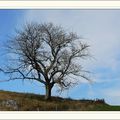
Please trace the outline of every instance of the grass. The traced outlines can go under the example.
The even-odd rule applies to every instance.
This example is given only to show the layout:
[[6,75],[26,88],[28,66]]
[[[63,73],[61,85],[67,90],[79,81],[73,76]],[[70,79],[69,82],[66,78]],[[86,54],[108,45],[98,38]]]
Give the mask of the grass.
[[58,97],[51,97],[53,98],[49,101],[45,101],[44,98],[44,96],[42,95],[31,94],[25,93],[15,93],[17,92],[2,91],[1,89],[0,94],[0,111],[118,111],[120,110],[120,106],[111,106],[107,104],[102,100],[95,100],[97,101],[91,100],[73,100],[68,98],[66,99]]

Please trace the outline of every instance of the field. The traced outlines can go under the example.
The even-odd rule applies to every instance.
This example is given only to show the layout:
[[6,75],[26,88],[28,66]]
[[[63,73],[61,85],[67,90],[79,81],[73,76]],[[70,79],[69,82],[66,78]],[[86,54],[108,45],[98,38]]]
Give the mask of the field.
[[43,95],[39,95],[26,93],[17,93],[15,92],[3,91],[1,89],[0,94],[0,111],[118,111],[120,110],[120,106],[113,106],[106,104],[104,100],[73,100],[69,98],[68,99],[57,97],[52,97],[52,99],[48,101],[45,101]]

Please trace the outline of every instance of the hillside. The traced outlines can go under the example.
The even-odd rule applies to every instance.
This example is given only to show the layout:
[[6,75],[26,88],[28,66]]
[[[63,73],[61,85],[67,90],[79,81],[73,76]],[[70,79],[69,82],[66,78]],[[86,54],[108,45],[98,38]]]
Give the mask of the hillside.
[[49,101],[45,101],[44,98],[44,96],[42,95],[31,94],[25,93],[20,93],[4,91],[1,90],[0,93],[0,111],[118,111],[120,110],[120,106],[111,106],[107,104],[102,100],[98,100],[94,101],[95,100],[78,100],[66,99],[58,97],[51,97],[53,98]]

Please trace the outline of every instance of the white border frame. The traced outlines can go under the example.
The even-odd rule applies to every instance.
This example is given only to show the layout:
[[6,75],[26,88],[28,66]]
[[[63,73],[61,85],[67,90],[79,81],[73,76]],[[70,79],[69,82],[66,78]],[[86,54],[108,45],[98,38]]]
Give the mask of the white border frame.
[[46,1],[42,0],[44,1],[23,1],[15,0],[17,1],[12,0],[14,1],[0,1],[0,9],[120,9],[120,1],[88,1],[90,0],[86,1],[59,1],[55,0],[57,1],[52,0],[50,1],[51,0]]
[[[89,1],[91,0],[85,1],[87,0],[83,1],[51,1],[47,0],[49,1],[0,1],[0,9],[120,9],[120,1]],[[0,112],[0,120],[19,120],[23,119],[34,120],[42,119],[43,120],[62,120],[60,119],[69,120],[79,120],[77,119],[86,120],[102,120],[104,119],[113,120],[117,119],[116,120],[120,119],[120,112],[110,112],[106,111],[102,112],[93,112],[89,111],[81,112],[72,112],[74,111],[68,112],[36,112],[18,112],[14,111],[16,112]]]
[[74,111],[68,112],[50,112],[52,111],[48,112],[39,112],[35,111],[37,112],[0,112],[0,120],[120,120],[120,112],[94,112],[86,111],[88,112],[72,112]]

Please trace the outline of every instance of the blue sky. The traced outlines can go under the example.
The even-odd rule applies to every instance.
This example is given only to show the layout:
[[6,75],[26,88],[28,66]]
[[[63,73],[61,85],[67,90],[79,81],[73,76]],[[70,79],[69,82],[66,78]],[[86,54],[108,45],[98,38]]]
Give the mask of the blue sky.
[[[19,28],[27,22],[30,22],[34,21],[42,23],[45,22],[52,22],[59,25],[62,25],[66,30],[73,31],[77,32],[77,34],[83,36],[84,40],[89,43],[91,47],[90,51],[92,55],[95,59],[92,59],[92,58],[82,62],[85,68],[92,72],[91,76],[91,80],[92,78],[94,82],[93,84],[89,84],[89,83],[85,81],[81,81],[79,85],[74,88],[71,89],[62,93],[63,94],[58,94],[54,88],[53,91],[53,95],[54,95],[73,98],[78,99],[86,98],[87,99],[104,98],[105,99],[107,103],[114,105],[120,105],[120,66],[120,29],[120,10],[82,10],[78,9],[80,10],[0,10],[0,48],[2,49],[3,45],[9,38],[8,36],[10,36],[14,34],[14,32],[15,28]],[[1,82],[0,85],[0,89],[5,90],[15,91],[22,92],[28,92],[40,94],[44,94],[44,89],[43,85],[36,82],[29,82],[27,81],[23,83],[22,81],[12,81],[10,82]],[[0,53],[1,58],[0,63],[0,64],[4,64],[6,62],[4,52],[5,51],[1,50]],[[0,79],[5,79],[5,77],[2,73]]]

